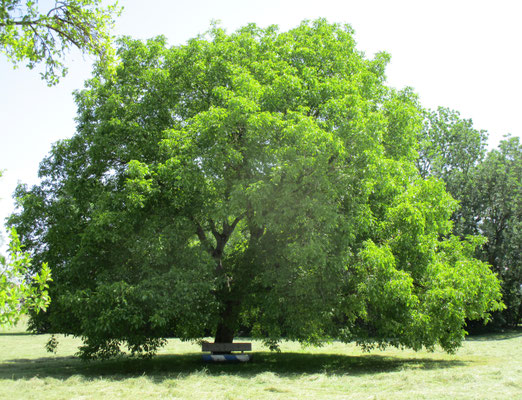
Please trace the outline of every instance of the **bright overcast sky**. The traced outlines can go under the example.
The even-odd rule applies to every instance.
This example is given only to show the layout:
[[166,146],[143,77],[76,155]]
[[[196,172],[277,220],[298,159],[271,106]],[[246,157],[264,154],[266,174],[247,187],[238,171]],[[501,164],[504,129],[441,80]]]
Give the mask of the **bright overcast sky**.
[[[252,21],[263,27],[276,24],[284,31],[296,26],[303,20],[324,17],[331,22],[348,23],[355,29],[358,48],[371,58],[376,51],[387,51],[393,56],[387,71],[389,85],[398,88],[410,85],[419,94],[422,104],[429,108],[444,106],[460,111],[462,117],[473,119],[476,128],[488,130],[490,137],[490,146],[495,147],[505,134],[522,135],[521,101],[522,85],[522,59],[520,53],[522,34],[522,2],[518,0],[366,0],[310,0],[260,0],[253,2],[246,0],[196,0],[188,1],[160,0],[119,0],[125,9],[116,26],[116,33],[144,39],[161,34],[167,37],[171,45],[180,44],[208,29],[211,20],[220,20],[222,26],[230,32]],[[67,62],[71,72],[57,87],[49,88],[40,79],[37,71],[29,71],[23,67],[14,70],[4,57],[0,54],[0,169],[6,170],[0,181],[0,222],[13,211],[13,204],[10,198],[18,181],[33,184],[37,182],[38,164],[51,148],[51,144],[74,134],[76,109],[71,92],[76,89],[81,89],[84,81],[90,76],[91,60],[72,53]]]

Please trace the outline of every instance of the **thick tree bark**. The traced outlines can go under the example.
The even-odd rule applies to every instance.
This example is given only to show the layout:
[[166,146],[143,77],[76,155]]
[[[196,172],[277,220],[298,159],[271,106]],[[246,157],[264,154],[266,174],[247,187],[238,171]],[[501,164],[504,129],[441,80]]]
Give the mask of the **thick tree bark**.
[[214,339],[214,343],[232,343],[234,338],[235,333],[235,329],[232,328],[229,322],[224,319],[222,319],[219,323],[216,330],[216,334]]
[[[215,336],[214,343],[233,343],[234,336],[235,336],[238,325],[240,303],[237,299],[225,301],[225,306],[221,314],[221,317],[217,327]],[[226,352],[224,354],[228,354],[231,352]]]
[[216,333],[214,340],[214,343],[232,343],[234,338],[235,333],[228,325],[223,323],[224,322],[220,322],[217,328]]

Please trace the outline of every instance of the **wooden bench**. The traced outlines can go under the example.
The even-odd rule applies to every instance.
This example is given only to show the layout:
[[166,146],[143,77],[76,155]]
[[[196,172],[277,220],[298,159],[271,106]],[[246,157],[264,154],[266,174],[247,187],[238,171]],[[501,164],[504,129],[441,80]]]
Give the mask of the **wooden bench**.
[[[207,354],[203,355],[203,360],[210,362],[235,361],[245,362],[251,360],[251,354],[244,354],[245,351],[251,351],[252,347],[251,343],[216,343],[202,342],[202,351],[212,353],[209,355]],[[241,354],[231,354],[232,351],[241,352]]]

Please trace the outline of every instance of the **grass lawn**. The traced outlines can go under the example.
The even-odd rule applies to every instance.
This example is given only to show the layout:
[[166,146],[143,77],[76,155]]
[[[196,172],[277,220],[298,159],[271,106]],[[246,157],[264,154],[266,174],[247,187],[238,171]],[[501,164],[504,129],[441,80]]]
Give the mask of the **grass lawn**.
[[469,338],[457,354],[402,351],[394,349],[364,353],[356,345],[335,343],[321,348],[303,348],[295,343],[284,343],[280,354],[271,353],[258,342],[253,343],[254,361],[246,364],[203,364],[199,346],[173,340],[152,360],[121,359],[110,361],[83,362],[74,357],[80,342],[76,339],[59,337],[60,344],[56,354],[47,353],[44,348],[48,335],[28,335],[21,326],[9,330],[0,330],[0,399],[225,399],[486,399],[522,399],[522,330]]

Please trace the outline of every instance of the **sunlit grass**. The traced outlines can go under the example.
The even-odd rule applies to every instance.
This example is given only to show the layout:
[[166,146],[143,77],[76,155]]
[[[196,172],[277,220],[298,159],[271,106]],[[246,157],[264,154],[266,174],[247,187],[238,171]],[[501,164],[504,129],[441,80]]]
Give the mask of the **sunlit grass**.
[[44,348],[48,335],[27,335],[21,326],[7,331],[0,331],[0,399],[111,399],[126,398],[155,399],[427,399],[522,399],[522,330],[471,338],[455,356],[436,351],[435,353],[404,351],[393,349],[364,353],[357,346],[334,343],[321,348],[301,348],[297,343],[283,343],[282,353],[271,353],[258,342],[253,342],[254,361],[246,364],[203,364],[198,345],[173,340],[152,360],[121,359],[109,361],[83,362],[74,357],[80,341],[69,337],[59,337],[60,344],[56,354],[47,353]]

